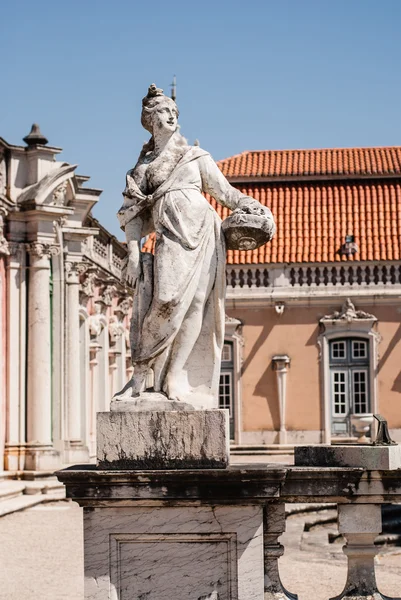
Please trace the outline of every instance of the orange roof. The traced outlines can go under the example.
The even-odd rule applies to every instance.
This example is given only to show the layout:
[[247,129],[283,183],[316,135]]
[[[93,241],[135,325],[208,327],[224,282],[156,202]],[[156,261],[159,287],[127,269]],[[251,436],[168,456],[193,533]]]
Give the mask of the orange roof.
[[[248,152],[221,161],[217,164],[223,172],[242,193],[253,197],[271,209],[277,224],[277,233],[271,242],[253,251],[228,251],[227,260],[229,264],[294,263],[319,263],[341,261],[388,261],[401,259],[401,147],[386,148],[303,150]],[[353,256],[340,255],[339,251],[345,240],[345,235],[353,235],[359,251]],[[221,218],[226,218],[230,211],[220,205],[212,198],[206,196]],[[151,237],[144,247],[144,251],[153,251],[154,242]],[[285,182],[276,180],[280,177],[287,177]],[[307,173],[309,180],[302,180]],[[313,182],[312,172],[316,175]]]
[[235,179],[262,178],[330,176],[376,176],[397,175],[401,174],[401,147],[377,147],[373,148],[343,148],[307,150],[281,150],[247,151],[229,158],[219,161],[218,165],[226,177]]

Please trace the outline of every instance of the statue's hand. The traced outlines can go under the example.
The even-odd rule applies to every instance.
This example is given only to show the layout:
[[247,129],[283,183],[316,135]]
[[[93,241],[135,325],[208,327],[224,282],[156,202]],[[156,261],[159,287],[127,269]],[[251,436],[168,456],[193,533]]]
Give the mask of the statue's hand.
[[135,258],[137,257],[128,256],[122,269],[121,278],[122,282],[134,289],[136,286],[137,281],[140,275],[141,269],[140,261]]

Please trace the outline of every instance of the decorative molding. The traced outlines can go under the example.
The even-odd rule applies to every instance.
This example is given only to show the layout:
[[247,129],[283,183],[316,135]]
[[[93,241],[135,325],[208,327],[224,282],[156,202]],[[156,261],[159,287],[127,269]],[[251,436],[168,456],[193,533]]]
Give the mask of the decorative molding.
[[128,315],[133,304],[133,300],[132,296],[128,295],[125,295],[120,299],[117,307],[114,312],[120,316],[120,320],[123,320],[124,317]]
[[123,336],[125,329],[121,322],[118,319],[116,315],[112,315],[109,320],[108,329],[111,343],[115,344],[119,339]]
[[103,288],[102,293],[102,299],[103,303],[107,306],[111,306],[112,304],[112,300],[117,294],[117,289],[116,285],[110,284],[108,284]]
[[[9,255],[10,253],[9,246],[7,241],[4,235],[4,218],[8,213],[6,209],[5,208],[0,206],[0,255]],[[0,180],[0,186],[1,184],[1,178]],[[0,172],[0,177],[1,175],[1,170]],[[0,166],[1,168],[1,164],[0,162]],[[0,188],[0,192],[1,194],[1,190]]]
[[342,306],[341,311],[336,311],[329,315],[325,315],[319,322],[334,321],[345,321],[349,323],[356,320],[362,320],[377,321],[377,318],[373,315],[369,313],[365,312],[361,310],[356,310],[355,306],[349,297],[347,298]]
[[63,181],[58,187],[55,188],[52,195],[52,204],[56,206],[65,206],[67,203],[67,196],[68,180]]
[[57,245],[38,242],[33,242],[25,244],[26,249],[30,255],[35,257],[40,258],[44,256],[56,256],[61,254],[61,250],[60,246],[55,246]]
[[68,221],[68,217],[66,215],[62,215],[53,221],[53,231],[56,233],[60,230],[66,225]]
[[[90,298],[94,297],[95,291],[95,284],[97,276],[97,269],[87,263],[81,263],[80,280],[80,300],[81,304],[85,304],[88,300]],[[85,266],[87,268],[82,268]]]
[[15,258],[20,258],[19,256],[21,252],[26,250],[25,245],[25,243],[21,242],[8,242],[8,248],[10,257]]
[[107,325],[107,321],[105,316],[102,311],[102,302],[95,302],[95,313],[89,316],[88,321],[89,331],[92,337],[98,338],[103,328]]

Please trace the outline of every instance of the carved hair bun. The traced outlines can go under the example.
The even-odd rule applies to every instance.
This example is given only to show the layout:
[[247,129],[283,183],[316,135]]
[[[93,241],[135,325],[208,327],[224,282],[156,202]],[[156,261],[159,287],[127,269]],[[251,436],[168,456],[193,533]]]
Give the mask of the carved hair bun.
[[163,90],[159,88],[156,87],[156,84],[153,83],[149,86],[148,91],[147,98],[152,98],[158,96],[162,96],[163,94]]

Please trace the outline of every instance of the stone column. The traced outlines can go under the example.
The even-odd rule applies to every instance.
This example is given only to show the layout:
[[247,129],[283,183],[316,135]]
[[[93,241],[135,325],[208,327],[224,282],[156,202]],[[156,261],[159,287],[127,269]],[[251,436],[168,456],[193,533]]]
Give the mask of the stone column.
[[83,461],[89,460],[88,451],[83,442],[82,435],[82,412],[81,395],[80,362],[79,302],[80,280],[79,282],[80,264],[68,261],[65,263],[66,283],[66,395],[67,435],[68,447],[66,450],[66,457],[67,462]]
[[90,345],[90,399],[89,422],[89,453],[90,457],[96,457],[96,400],[98,396],[99,380],[99,368],[98,370],[99,363],[97,355],[101,345],[96,341],[92,341]]
[[358,600],[362,597],[366,600],[378,600],[382,598],[386,600],[391,600],[379,593],[376,582],[374,559],[379,550],[374,544],[374,540],[382,530],[381,509],[380,504],[338,504],[338,531],[343,534],[346,540],[346,545],[342,548],[348,559],[348,567],[347,580],[343,592],[331,600],[341,600],[345,598],[351,600]]
[[297,600],[297,595],[291,593],[286,590],[283,585],[280,578],[278,566],[278,559],[284,554],[284,547],[278,542],[278,538],[285,532],[285,503],[278,503],[266,504],[264,508],[264,544],[264,600]]
[[287,443],[286,418],[286,388],[287,374],[290,363],[290,358],[286,355],[273,356],[273,367],[276,372],[277,378],[278,397],[279,405],[280,424],[279,439],[279,443],[283,444]]
[[68,441],[73,444],[81,443],[82,434],[81,429],[80,376],[79,330],[79,275],[76,264],[69,262],[65,262],[66,282],[66,319],[67,323],[66,328],[66,386]]
[[25,468],[29,470],[42,470],[51,469],[59,465],[58,454],[52,447],[52,417],[51,370],[51,318],[50,295],[50,255],[59,254],[59,248],[36,242],[27,245],[27,249],[30,255],[28,296],[28,322],[27,399],[27,450]]

